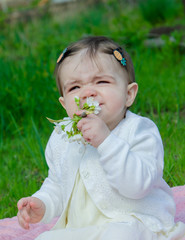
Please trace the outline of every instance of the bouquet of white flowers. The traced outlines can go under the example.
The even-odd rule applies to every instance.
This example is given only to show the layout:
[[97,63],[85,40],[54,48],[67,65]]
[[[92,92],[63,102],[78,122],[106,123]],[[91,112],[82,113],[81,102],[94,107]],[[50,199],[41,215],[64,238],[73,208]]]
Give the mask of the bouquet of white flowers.
[[[75,97],[75,101],[77,105],[79,110],[83,110],[85,111],[81,114],[80,115],[74,114],[72,119],[68,120],[70,119],[52,120],[54,119],[47,118],[51,123],[55,124],[55,129],[58,134],[62,133],[63,130],[66,133],[67,139],[71,142],[75,141],[85,143],[83,144],[87,144],[82,135],[82,133],[77,127],[78,122],[84,117],[85,117],[89,114],[97,114],[101,111],[101,107],[100,107],[98,102],[93,99],[95,98],[91,97],[87,98],[86,102],[84,103],[82,108],[80,108],[80,99],[79,97]],[[71,128],[70,131],[67,131],[66,128],[69,124],[71,124]],[[60,123],[65,121],[69,121],[69,123],[67,124],[62,124]]]

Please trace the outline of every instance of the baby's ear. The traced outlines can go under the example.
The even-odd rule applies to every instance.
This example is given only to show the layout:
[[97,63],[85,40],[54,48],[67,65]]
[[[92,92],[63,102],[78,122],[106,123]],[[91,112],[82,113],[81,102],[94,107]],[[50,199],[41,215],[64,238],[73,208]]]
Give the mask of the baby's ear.
[[64,97],[60,96],[62,97],[59,97],[59,101],[63,107],[65,109],[66,109],[65,106]]
[[126,107],[130,107],[133,103],[137,94],[138,90],[138,84],[134,82],[135,83],[128,84],[127,91],[127,96]]

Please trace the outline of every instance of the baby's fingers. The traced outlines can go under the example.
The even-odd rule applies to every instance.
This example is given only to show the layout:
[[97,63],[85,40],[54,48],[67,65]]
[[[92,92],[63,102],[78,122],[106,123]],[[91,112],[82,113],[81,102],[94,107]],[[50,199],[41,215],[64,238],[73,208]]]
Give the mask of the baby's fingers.
[[20,211],[19,211],[17,215],[19,224],[21,224],[19,225],[25,229],[29,229],[29,224],[30,218],[28,214],[27,215],[26,211],[22,210]]
[[19,211],[20,210],[27,205],[29,201],[28,202],[28,198],[22,198],[18,201],[17,206]]
[[29,229],[30,215],[30,206],[28,202],[26,205],[27,206],[22,206],[23,205],[25,204],[21,204],[21,205],[22,207],[18,212],[18,214],[17,214],[19,222],[22,227],[26,229]]

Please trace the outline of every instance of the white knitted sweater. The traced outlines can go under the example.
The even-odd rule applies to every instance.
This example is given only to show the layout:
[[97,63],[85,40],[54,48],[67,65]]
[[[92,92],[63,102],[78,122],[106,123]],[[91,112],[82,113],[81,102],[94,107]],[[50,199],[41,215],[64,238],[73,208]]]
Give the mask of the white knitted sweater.
[[160,135],[155,124],[150,120],[127,111],[126,118],[121,121],[118,125],[97,149],[89,145],[83,147],[82,151],[82,145],[74,142],[72,143],[67,142],[58,134],[54,131],[49,140],[46,149],[46,158],[49,169],[48,177],[45,180],[40,190],[33,195],[43,201],[46,206],[46,211],[42,221],[49,222],[53,217],[61,215],[66,208],[75,182],[77,170],[79,170],[86,189],[97,208],[106,216],[120,221],[129,221],[130,216],[134,216],[141,220],[149,229],[155,232],[168,231],[174,224],[175,207],[170,188],[162,177],[163,173],[163,147]]

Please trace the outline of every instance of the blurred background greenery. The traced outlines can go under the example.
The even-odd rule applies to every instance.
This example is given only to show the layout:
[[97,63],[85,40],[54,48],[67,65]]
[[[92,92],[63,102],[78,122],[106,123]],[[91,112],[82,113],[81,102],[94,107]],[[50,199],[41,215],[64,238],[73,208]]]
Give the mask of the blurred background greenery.
[[53,71],[54,72],[56,60],[63,49],[70,43],[88,35],[104,35],[109,37],[123,45],[131,55],[135,66],[136,80],[139,85],[139,91],[136,101],[131,110],[137,113],[151,118],[157,125],[161,133],[165,149],[165,162],[164,177],[171,187],[184,184],[185,176],[185,148],[185,30],[185,12],[184,1],[178,0],[95,0],[87,1],[79,0],[60,3],[45,0],[23,1],[4,1],[4,5],[1,1],[0,22],[0,134],[0,152],[1,156],[0,167],[1,171],[0,176],[0,218],[11,217],[16,214],[16,203],[19,198],[30,195],[38,189],[47,174],[47,168],[44,157],[44,150],[48,139],[54,127],[45,118],[59,119],[67,115],[58,102],[59,94],[56,87]]

